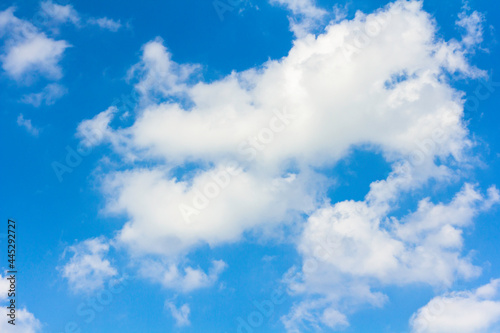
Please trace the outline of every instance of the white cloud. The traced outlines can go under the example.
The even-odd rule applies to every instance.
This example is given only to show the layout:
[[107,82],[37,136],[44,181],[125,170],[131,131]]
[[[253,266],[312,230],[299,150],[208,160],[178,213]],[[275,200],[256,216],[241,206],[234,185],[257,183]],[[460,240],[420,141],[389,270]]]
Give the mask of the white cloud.
[[179,65],[171,59],[172,56],[165,47],[161,38],[156,38],[156,40],[149,42],[143,46],[143,51],[141,61],[130,69],[129,74],[130,78],[138,77],[140,81],[136,84],[135,88],[142,94],[144,98],[149,99],[156,97],[168,97],[174,95],[178,95],[186,92],[187,88],[186,82],[200,67],[196,65]]
[[[270,0],[271,4],[286,6],[291,11],[293,15],[289,18],[291,30],[299,37],[303,37],[312,32],[319,27],[328,14],[328,12],[315,6],[314,0]],[[336,6],[334,15],[336,20],[337,20],[344,16],[344,11],[340,10],[340,7]]]
[[51,23],[56,24],[71,23],[78,27],[81,27],[81,21],[85,21],[87,25],[92,25],[100,27],[100,28],[114,32],[118,31],[122,26],[120,20],[115,20],[105,17],[95,18],[97,17],[91,17],[82,20],[82,18],[72,5],[62,5],[56,4],[49,0],[41,3],[41,7],[40,14],[45,18],[49,19]]
[[38,71],[42,74],[52,78],[60,78],[62,75],[61,70],[58,64],[63,52],[69,46],[65,41],[55,41],[46,37],[42,33],[37,36],[26,40],[10,47],[8,53],[2,57],[3,65],[3,69],[16,79],[20,79],[25,73],[32,71]]
[[313,329],[317,331],[321,331],[322,324],[323,325],[333,330],[340,331],[350,326],[346,316],[328,305],[324,300],[308,300],[294,305],[288,315],[282,318],[283,323],[287,332],[299,332],[303,331],[303,328],[309,329]]
[[[17,308],[16,311],[16,317],[15,326],[10,325],[8,322],[9,317],[3,316],[2,320],[0,320],[0,332],[12,332],[14,327],[15,327],[14,332],[25,333],[34,333],[41,332],[42,325],[40,321],[31,313],[24,308]],[[6,278],[9,276],[0,274],[0,306],[4,310],[9,299],[7,296],[10,286],[10,282]]]
[[117,21],[110,19],[106,17],[101,17],[103,18],[90,18],[87,22],[92,25],[96,25],[103,29],[106,29],[111,31],[114,32],[118,31],[122,26],[122,25],[119,20]]
[[165,303],[165,307],[170,310],[172,316],[175,320],[176,321],[176,325],[180,327],[185,326],[189,326],[190,324],[189,316],[190,314],[190,308],[188,304],[185,304],[178,308],[171,302],[166,301],[168,302]]
[[500,296],[499,292],[500,280],[497,279],[473,291],[455,292],[449,293],[445,295],[436,297],[414,314],[410,320],[410,324],[414,333],[491,333],[498,332],[500,328]]
[[8,323],[6,318],[2,318],[0,322],[0,332],[11,332],[13,331],[17,333],[33,333],[42,332],[42,326],[40,321],[31,313],[24,308],[16,309],[16,322],[15,329],[12,328],[15,327]]
[[321,322],[331,329],[336,329],[343,328],[349,326],[349,324],[345,315],[336,310],[331,308],[328,308],[323,311],[323,313],[321,317]]
[[313,0],[271,0],[270,2],[274,4],[279,4],[287,7],[296,15],[304,15],[310,17],[321,17],[326,15],[326,11],[321,9],[317,8]]
[[85,293],[89,294],[97,290],[102,289],[106,281],[117,275],[117,271],[105,257],[108,253],[110,247],[107,241],[101,237],[86,240],[73,246],[68,247],[65,252],[71,252],[72,256],[64,266],[60,268],[63,277],[67,279],[72,290],[77,293]]
[[23,80],[24,83],[28,83],[32,80],[34,75],[38,74],[51,79],[58,79],[62,77],[62,72],[59,63],[66,48],[71,46],[65,41],[61,40],[57,41],[48,37],[29,22],[20,19],[14,16],[14,9],[10,8],[0,13],[0,36],[6,36],[3,48],[3,52],[0,56],[2,67],[7,73],[11,77],[19,81]]
[[[108,143],[126,165],[126,169],[108,174],[103,184],[107,212],[124,216],[128,220],[114,239],[135,257],[159,256],[165,260],[148,261],[142,274],[166,287],[186,292],[213,284],[219,275],[188,267],[182,271],[175,259],[202,245],[216,246],[242,240],[246,234],[271,237],[280,241],[298,233],[297,248],[303,259],[303,267],[290,270],[285,279],[292,293],[304,297],[282,321],[289,331],[305,326],[341,328],[349,325],[347,315],[364,304],[383,306],[388,297],[376,289],[384,286],[417,283],[446,288],[459,278],[468,279],[478,276],[480,270],[463,250],[463,233],[480,213],[487,210],[499,201],[498,191],[492,186],[484,196],[479,187],[468,184],[447,203],[435,203],[423,197],[414,212],[402,217],[391,215],[403,196],[434,182],[441,186],[460,179],[461,169],[475,164],[469,150],[474,144],[463,119],[463,93],[453,88],[447,74],[452,73],[471,78],[483,77],[486,73],[470,65],[467,57],[472,50],[467,41],[445,40],[438,37],[436,23],[418,1],[398,1],[372,14],[357,13],[353,20],[333,21],[320,36],[299,34],[287,56],[209,83],[196,80],[196,65],[175,63],[161,39],[144,44],[142,59],[130,72],[143,99],[138,105],[133,126],[115,128],[110,125],[118,111],[107,110],[79,126],[78,135],[85,139],[90,128],[99,128],[104,134],[98,143]],[[316,170],[331,167],[357,149],[362,149],[381,154],[394,171],[384,180],[374,181],[365,200],[328,203],[326,189],[333,183]],[[327,257],[317,246],[322,237],[329,237],[327,245],[336,247]],[[292,7],[308,13],[307,2],[293,2]]]
[[483,40],[483,24],[485,20],[484,15],[476,11],[471,12],[473,13],[467,14],[471,10],[466,6],[464,6],[464,10],[459,14],[456,24],[464,29],[465,33],[462,37],[462,41],[465,46],[469,48],[480,44]]
[[43,104],[48,105],[53,105],[59,99],[67,93],[67,89],[64,86],[54,83],[47,85],[41,92],[28,94],[23,96],[22,102],[33,105],[34,107],[38,107]]
[[7,279],[6,281],[6,276],[2,276],[0,273],[0,303],[2,303],[7,300],[8,296],[8,291],[10,287],[10,283]]
[[[220,167],[208,173],[201,173],[193,178],[191,186],[188,182],[171,179],[168,170],[152,170],[142,169],[116,174],[108,178],[104,185],[109,199],[108,211],[112,213],[127,212],[131,218],[117,236],[120,243],[125,244],[134,254],[146,254],[175,255],[184,253],[202,242],[214,245],[238,241],[245,230],[258,226],[264,227],[274,225],[297,215],[297,211],[309,211],[314,207],[313,200],[307,193],[316,180],[312,180],[308,184],[308,176],[297,178],[290,176],[282,178],[277,177],[271,180],[250,174],[242,173],[235,176],[234,169]],[[217,192],[221,193],[213,200],[208,198]],[[207,198],[201,191],[210,194]],[[220,188],[217,182],[221,184],[226,187]],[[252,193],[253,197],[248,197],[247,193]]]
[[[170,255],[188,251],[199,244],[207,243],[212,246],[240,240],[246,230],[268,233],[281,223],[297,221],[297,215],[311,213],[322,204],[328,182],[313,168],[332,166],[358,147],[382,153],[389,164],[407,158],[417,159],[415,182],[422,182],[435,172],[444,177],[453,177],[453,170],[436,166],[434,162],[468,163],[467,149],[472,145],[464,123],[462,94],[451,87],[443,75],[443,70],[460,71],[463,75],[476,76],[485,74],[469,65],[462,43],[437,39],[435,23],[417,1],[399,1],[374,14],[358,14],[354,20],[330,24],[323,35],[298,38],[286,58],[268,61],[261,68],[233,74],[212,83],[194,82],[193,72],[196,66],[175,63],[159,39],[145,44],[141,62],[131,70],[131,75],[139,78],[136,88],[144,96],[159,96],[167,102],[159,103],[148,97],[140,106],[133,126],[111,130],[109,123],[114,113],[107,110],[90,121],[83,121],[78,134],[85,138],[82,128],[99,127],[105,132],[104,138],[129,164],[131,170],[110,174],[104,183],[108,212],[127,215],[128,220],[116,239],[137,254],[159,254]],[[178,180],[175,170],[190,162],[200,165],[199,169]],[[362,31],[369,35],[369,41],[362,45],[357,38]],[[134,166],[134,162],[155,161],[154,167]],[[232,168],[226,166],[227,159],[234,162]],[[398,182],[391,182],[393,188],[397,191]]]
[[227,265],[226,263],[220,260],[216,260],[212,261],[212,265],[209,270],[208,274],[202,270],[188,266],[184,267],[183,272],[180,272],[177,264],[173,263],[169,264],[164,264],[158,261],[147,260],[145,261],[141,261],[141,266],[140,271],[143,276],[161,284],[165,288],[173,289],[180,292],[186,293],[198,289],[210,287],[217,281],[221,273],[226,269]]
[[117,110],[116,107],[110,107],[105,111],[101,112],[92,119],[83,121],[78,125],[77,136],[81,139],[82,143],[89,147],[97,145],[103,142],[107,139],[112,141],[112,133],[111,128],[108,126]]
[[40,131],[37,127],[33,126],[31,120],[29,119],[25,119],[23,115],[24,114],[19,114],[17,121],[18,126],[25,128],[27,132],[31,134],[34,136],[38,136]]
[[74,9],[72,5],[62,5],[56,4],[49,0],[50,1],[45,1],[41,3],[41,9],[42,15],[46,16],[52,20],[56,23],[70,23],[78,25],[80,21],[79,13]]
[[426,198],[419,202],[417,210],[399,219],[390,215],[402,194],[421,185],[423,181],[415,177],[407,164],[396,168],[386,181],[372,183],[371,188],[364,201],[343,201],[320,209],[309,218],[297,246],[303,258],[301,269],[292,268],[284,279],[292,294],[322,299],[312,303],[307,299],[294,308],[290,314],[281,318],[290,331],[305,325],[317,325],[327,309],[352,312],[359,304],[367,303],[381,307],[386,301],[386,296],[372,289],[390,285],[402,285],[423,283],[438,287],[450,287],[456,278],[471,278],[479,275],[481,269],[473,265],[470,257],[462,254],[464,228],[471,226],[474,218],[481,212],[489,209],[500,201],[499,191],[492,186],[485,197],[467,183],[449,204],[433,204]]

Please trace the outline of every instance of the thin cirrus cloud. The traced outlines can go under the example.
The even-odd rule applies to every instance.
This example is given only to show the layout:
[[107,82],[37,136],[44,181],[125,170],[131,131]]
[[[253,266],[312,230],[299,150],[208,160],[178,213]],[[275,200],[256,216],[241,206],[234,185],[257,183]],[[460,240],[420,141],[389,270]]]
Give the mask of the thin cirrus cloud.
[[[303,25],[287,56],[241,72],[234,72],[220,80],[208,83],[198,77],[197,64],[176,64],[160,37],[145,44],[140,62],[131,68],[131,77],[137,80],[135,87],[142,97],[132,126],[112,126],[119,109],[109,109],[79,124],[77,135],[85,142],[95,144],[107,143],[128,167],[104,175],[102,187],[108,213],[125,215],[128,219],[114,240],[134,257],[152,257],[153,276],[144,276],[170,287],[193,290],[182,285],[210,287],[219,275],[186,268],[183,276],[177,267],[183,257],[203,244],[215,246],[242,241],[246,232],[293,241],[302,260],[302,267],[292,267],[283,279],[291,293],[302,298],[281,321],[289,331],[310,327],[342,328],[349,325],[348,314],[361,305],[383,306],[388,299],[377,287],[418,283],[447,288],[456,280],[476,278],[482,272],[463,251],[463,231],[471,227],[478,216],[499,203],[499,192],[493,185],[483,192],[475,184],[466,184],[448,201],[435,203],[423,196],[415,210],[399,218],[392,210],[406,194],[433,184],[443,185],[461,180],[461,169],[476,166],[470,150],[475,144],[463,119],[464,102],[462,93],[454,88],[446,75],[450,73],[469,78],[485,78],[487,73],[470,64],[468,58],[481,41],[481,14],[463,11],[457,24],[466,30],[462,40],[444,40],[438,36],[436,22],[423,10],[421,2],[399,0],[371,14],[357,13],[352,20],[332,21],[318,37],[307,33],[314,25]],[[364,200],[330,203],[326,194],[329,180],[317,170],[335,165],[358,148],[380,154],[393,169],[387,178],[373,182]],[[274,1],[288,6],[294,15],[317,18],[323,15],[308,1]],[[180,177],[174,172],[189,163],[197,165],[196,170]],[[337,247],[332,255],[324,251],[321,245],[332,240]],[[287,235],[284,226],[292,226],[299,236]],[[100,141],[91,141],[92,133],[99,133]]]

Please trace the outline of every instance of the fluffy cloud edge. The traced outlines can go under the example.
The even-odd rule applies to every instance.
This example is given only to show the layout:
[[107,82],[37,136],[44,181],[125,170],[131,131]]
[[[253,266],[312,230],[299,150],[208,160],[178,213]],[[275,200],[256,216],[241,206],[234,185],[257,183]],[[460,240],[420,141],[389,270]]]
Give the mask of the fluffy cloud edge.
[[500,279],[494,279],[489,283],[471,291],[451,292],[444,295],[435,297],[427,304],[414,313],[410,321],[410,326],[413,333],[490,333],[497,332],[500,327]]

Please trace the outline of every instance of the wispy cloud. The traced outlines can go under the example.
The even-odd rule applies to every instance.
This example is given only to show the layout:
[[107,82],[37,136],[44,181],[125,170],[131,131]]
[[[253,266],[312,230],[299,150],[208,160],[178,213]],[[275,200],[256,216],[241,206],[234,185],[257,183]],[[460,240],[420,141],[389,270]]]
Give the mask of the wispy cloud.
[[41,3],[40,14],[45,20],[44,24],[55,26],[66,23],[70,23],[80,28],[87,26],[97,26],[102,29],[108,30],[114,32],[118,31],[122,26],[120,20],[114,20],[107,17],[94,17],[82,14],[79,13],[71,4],[63,5],[56,4],[49,0]]
[[191,324],[189,318],[190,312],[190,308],[188,304],[185,304],[178,308],[171,302],[167,301],[166,303],[165,301],[165,306],[170,312],[175,321],[177,326],[181,327],[184,326],[188,326]]
[[38,136],[40,131],[38,128],[32,125],[32,121],[29,119],[25,119],[23,115],[24,114],[19,114],[17,121],[18,126],[22,127],[26,129],[26,131],[34,136]]
[[78,13],[71,4],[66,5],[62,5],[56,4],[51,1],[45,1],[41,3],[41,7],[42,15],[46,16],[47,18],[52,20],[56,23],[71,23],[79,26],[80,21],[80,17]]
[[110,19],[106,17],[101,17],[103,18],[90,18],[87,22],[92,25],[96,25],[103,29],[106,29],[110,31],[115,32],[119,30],[122,26],[121,22],[119,20],[117,21]]
[[469,7],[465,5],[462,12],[460,12],[456,24],[465,30],[465,32],[462,36],[462,41],[466,47],[470,48],[477,45],[481,44],[483,40],[483,26],[485,19],[484,15],[476,11],[471,11]]
[[43,104],[48,105],[53,105],[59,99],[67,93],[67,89],[63,86],[59,84],[53,83],[46,86],[41,92],[37,93],[33,93],[22,96],[22,102],[24,103],[33,105],[34,107],[38,107]]

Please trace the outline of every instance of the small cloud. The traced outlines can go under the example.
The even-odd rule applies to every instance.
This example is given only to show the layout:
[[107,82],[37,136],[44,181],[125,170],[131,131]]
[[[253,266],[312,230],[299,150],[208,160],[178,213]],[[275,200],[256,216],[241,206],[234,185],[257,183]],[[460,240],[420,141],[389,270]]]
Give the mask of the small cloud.
[[34,136],[38,136],[40,130],[32,125],[32,123],[30,119],[25,119],[23,115],[24,114],[19,114],[19,115],[17,119],[17,123],[20,127],[24,127],[28,132]]
[[50,18],[53,22],[58,23],[70,23],[78,25],[80,21],[79,15],[72,5],[64,5],[66,6],[55,4],[51,1],[46,1],[41,3],[41,11],[43,16]]
[[498,295],[499,293],[500,280],[496,279],[487,284],[471,291],[454,292],[433,298],[428,304],[421,308],[411,317],[410,324],[413,333],[418,333],[448,332],[459,333],[492,332],[498,332],[498,324],[500,321],[500,303]]
[[475,11],[469,14],[470,9],[465,5],[462,12],[458,15],[458,19],[456,23],[459,27],[463,28],[465,32],[462,36],[462,42],[466,48],[470,48],[474,46],[482,43],[483,39],[483,26],[485,19],[483,14]]
[[15,323],[16,328],[12,330],[12,325],[6,320],[0,320],[0,332],[11,332],[13,331],[21,333],[34,333],[41,332],[42,325],[40,321],[31,313],[25,308],[21,308],[16,311],[16,325]]
[[143,263],[141,271],[142,275],[160,283],[166,288],[174,289],[183,293],[187,293],[197,289],[206,288],[211,286],[218,280],[221,273],[226,269],[227,265],[223,260],[214,260],[207,274],[203,270],[187,266],[183,270],[184,272],[180,271],[176,264],[171,264],[166,266],[161,263],[153,261]]
[[55,25],[67,23],[71,23],[78,27],[81,27],[81,21],[85,21],[83,25],[95,25],[113,32],[118,31],[122,26],[120,20],[115,20],[105,17],[97,18],[84,15],[80,16],[80,14],[76,11],[72,5],[61,5],[55,4],[50,0],[41,3],[40,15],[45,19],[47,23]]
[[63,277],[67,279],[72,290],[77,293],[90,293],[103,288],[105,282],[118,274],[116,270],[105,257],[108,253],[110,247],[108,242],[103,237],[86,240],[76,245],[68,247],[65,252],[68,251],[73,253],[73,255],[67,264],[61,268]]
[[265,262],[270,262],[275,260],[276,258],[277,260],[277,256],[265,255],[262,257],[262,261]]
[[90,18],[87,22],[90,24],[94,25],[98,25],[100,28],[109,30],[113,32],[115,32],[119,30],[122,26],[121,22],[119,20],[117,21],[104,17],[102,18]]
[[167,301],[164,306],[169,310],[170,310],[172,316],[175,320],[176,321],[176,325],[180,327],[184,326],[188,326],[191,324],[189,318],[190,312],[190,308],[188,304],[185,304],[178,308],[171,302]]
[[67,89],[63,86],[58,84],[53,83],[46,86],[41,92],[24,95],[21,101],[24,103],[33,105],[34,107],[38,107],[43,104],[48,105],[53,105],[56,101],[67,93]]
[[57,40],[47,37],[45,33],[39,31],[34,25],[27,21],[17,18],[14,14],[14,8],[10,8],[0,13],[0,24],[5,42],[6,47],[4,53],[0,55],[3,70],[11,77],[18,81],[22,81],[25,84],[29,84],[32,78],[36,73],[51,79],[58,79],[62,77],[62,71],[59,65],[59,62],[66,48],[71,47],[65,40]]

